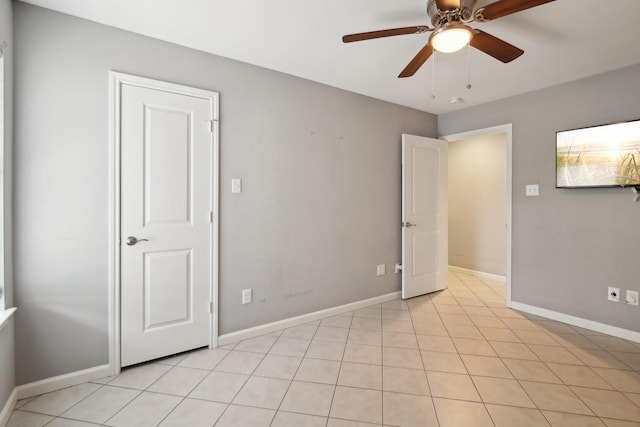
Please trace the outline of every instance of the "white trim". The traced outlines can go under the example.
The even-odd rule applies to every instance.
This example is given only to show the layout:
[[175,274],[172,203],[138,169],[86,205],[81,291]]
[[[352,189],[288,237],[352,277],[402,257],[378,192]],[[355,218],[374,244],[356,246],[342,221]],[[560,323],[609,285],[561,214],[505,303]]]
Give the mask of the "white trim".
[[120,125],[121,88],[124,84],[177,93],[208,100],[211,104],[214,127],[212,134],[211,168],[212,190],[210,206],[213,212],[213,223],[210,228],[210,244],[212,260],[210,279],[210,291],[213,307],[210,324],[210,347],[217,347],[218,325],[218,266],[219,213],[218,209],[219,201],[219,93],[207,90],[170,83],[122,73],[114,71],[109,71],[109,139],[110,143],[109,154],[109,293],[108,299],[109,315],[109,357],[108,372],[102,376],[119,374],[121,368],[120,351],[120,193],[120,168],[121,144],[119,131]]
[[211,212],[213,212],[213,222],[211,225],[211,240],[210,244],[212,261],[211,268],[211,301],[213,305],[213,312],[211,315],[210,344],[210,348],[216,348],[218,344],[219,321],[218,316],[219,286],[219,204],[219,175],[220,171],[219,162],[219,118],[218,111],[219,103],[216,97],[214,108],[214,112],[212,136],[212,157],[211,172],[212,191]]
[[489,279],[497,281],[506,282],[506,277],[504,276],[483,272],[455,266],[449,265],[448,267],[451,271],[463,273],[471,275],[476,277]]
[[16,309],[15,307],[0,311],[0,331],[6,326],[13,315],[15,313]]
[[218,339],[218,344],[221,346],[247,339],[267,334],[273,332],[311,322],[325,318],[342,314],[359,309],[397,299],[401,298],[401,292],[399,291],[355,302],[310,313],[242,330],[222,335]]
[[18,400],[58,390],[90,381],[106,377],[111,375],[111,367],[107,364],[61,375],[18,386],[16,388]]
[[502,125],[440,137],[449,142],[481,136],[502,133],[506,134],[507,154],[507,174],[506,205],[506,232],[507,236],[506,249],[506,296],[505,301],[507,307],[511,307],[511,289],[512,285],[511,281],[512,269],[512,221],[513,199],[513,171],[512,167],[513,145],[512,123]]
[[110,375],[119,375],[121,366],[120,359],[120,283],[119,279],[120,265],[120,242],[119,238],[120,230],[120,138],[119,130],[120,126],[119,110],[120,106],[120,85],[118,77],[111,71],[109,77],[109,88],[110,92],[109,101],[109,139],[110,143],[109,150],[109,267],[108,287],[109,337],[109,357]]
[[[258,336],[283,329],[307,323],[328,317],[337,315],[400,298],[402,292],[398,291],[387,294],[351,303],[318,311],[231,333],[223,335],[218,337],[218,345],[223,345]],[[16,387],[13,394],[19,399],[31,397],[113,375],[111,363],[46,379]]]
[[0,414],[0,427],[4,427],[7,425],[13,411],[17,402],[17,390],[18,389],[14,388],[9,396],[8,400],[5,403]]
[[514,301],[512,301],[512,309],[536,315],[542,317],[576,326],[601,333],[640,343],[640,332],[633,331],[606,324],[577,317],[567,314],[546,309]]

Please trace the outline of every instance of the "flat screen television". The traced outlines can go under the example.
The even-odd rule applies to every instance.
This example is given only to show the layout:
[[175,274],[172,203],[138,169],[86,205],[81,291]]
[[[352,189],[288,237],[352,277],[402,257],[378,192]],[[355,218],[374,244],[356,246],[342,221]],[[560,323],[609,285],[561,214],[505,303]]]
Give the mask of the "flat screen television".
[[640,120],[631,121],[556,132],[556,188],[611,187],[640,187]]

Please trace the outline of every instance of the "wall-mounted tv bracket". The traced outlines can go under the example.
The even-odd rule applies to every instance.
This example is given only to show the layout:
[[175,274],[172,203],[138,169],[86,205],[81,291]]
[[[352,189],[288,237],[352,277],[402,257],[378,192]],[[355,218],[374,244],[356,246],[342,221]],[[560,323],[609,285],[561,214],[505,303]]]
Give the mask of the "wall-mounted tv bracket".
[[632,186],[631,189],[634,194],[634,201],[637,202],[640,200],[640,186]]

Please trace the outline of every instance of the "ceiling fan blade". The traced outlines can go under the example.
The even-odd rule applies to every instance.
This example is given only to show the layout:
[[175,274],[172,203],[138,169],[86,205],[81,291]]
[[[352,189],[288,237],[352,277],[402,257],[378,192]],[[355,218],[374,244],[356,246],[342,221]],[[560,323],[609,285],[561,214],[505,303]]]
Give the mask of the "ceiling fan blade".
[[479,50],[499,60],[504,63],[508,63],[514,60],[523,54],[524,51],[498,38],[480,30],[474,29],[473,32],[473,37],[470,42],[470,45]]
[[450,10],[454,10],[461,7],[460,0],[435,0],[436,5],[439,10],[443,11]]
[[500,0],[481,9],[481,14],[484,20],[491,20],[515,13],[551,2],[556,0]]
[[373,39],[386,37],[393,36],[411,34],[419,34],[424,33],[430,30],[427,26],[414,26],[412,27],[407,27],[382,30],[346,35],[342,38],[343,42],[346,43]]
[[413,76],[418,70],[427,60],[433,53],[433,48],[429,43],[424,46],[405,68],[398,77],[403,78]]

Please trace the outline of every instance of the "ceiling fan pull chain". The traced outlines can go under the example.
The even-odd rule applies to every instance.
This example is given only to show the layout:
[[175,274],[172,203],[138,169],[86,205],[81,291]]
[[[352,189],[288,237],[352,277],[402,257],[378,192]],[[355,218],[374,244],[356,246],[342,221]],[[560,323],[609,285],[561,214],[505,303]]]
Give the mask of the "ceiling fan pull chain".
[[432,65],[432,71],[431,75],[432,83],[432,90],[431,99],[436,99],[436,95],[435,94],[436,88],[435,84],[436,84],[435,80],[436,70],[436,63],[437,51],[434,50]]
[[467,46],[467,56],[468,76],[468,81],[466,87],[469,91],[472,87],[471,80],[471,47],[469,43]]

